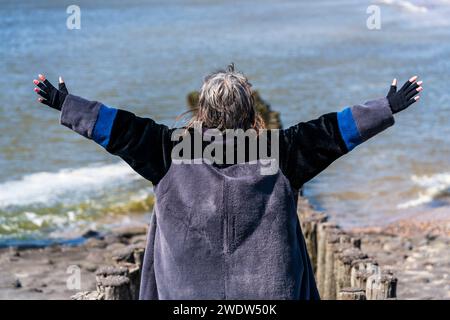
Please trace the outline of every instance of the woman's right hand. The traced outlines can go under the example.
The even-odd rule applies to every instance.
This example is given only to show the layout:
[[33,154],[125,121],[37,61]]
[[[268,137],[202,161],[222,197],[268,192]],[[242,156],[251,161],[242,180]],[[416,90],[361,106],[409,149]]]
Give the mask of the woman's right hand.
[[46,79],[44,75],[40,74],[39,75],[40,82],[34,78],[33,83],[39,88],[34,88],[34,90],[37,94],[41,96],[38,101],[51,107],[57,110],[61,110],[63,104],[66,97],[69,93],[63,80],[62,77],[59,77],[59,89],[57,89]]
[[388,101],[393,114],[394,114],[403,110],[410,106],[412,104],[420,99],[419,93],[423,90],[422,85],[423,81],[417,81],[418,77],[413,75],[397,92],[397,80],[394,78],[387,96]]

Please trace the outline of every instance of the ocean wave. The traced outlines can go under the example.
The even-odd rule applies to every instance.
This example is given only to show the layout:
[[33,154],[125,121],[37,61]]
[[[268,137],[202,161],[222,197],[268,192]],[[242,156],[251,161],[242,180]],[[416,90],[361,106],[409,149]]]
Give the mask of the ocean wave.
[[412,2],[405,0],[379,0],[376,2],[383,4],[394,6],[398,7],[406,11],[416,13],[424,13],[428,12],[428,8],[426,6],[415,4]]
[[[404,21],[406,25],[409,25],[415,28],[428,27],[446,27],[450,25],[450,0],[418,0],[414,1],[402,0],[377,0],[376,3],[382,5],[388,6],[397,11],[402,11],[406,13],[406,17],[402,17],[408,21]],[[396,20],[403,18],[396,15],[392,18]]]
[[450,187],[450,173],[441,173],[433,175],[426,175],[420,176],[414,175],[410,178],[415,184],[425,189],[420,192],[417,198],[400,204],[396,207],[400,209],[405,209],[422,205],[430,203],[434,201],[443,196],[443,194],[447,194]]
[[0,183],[0,246],[12,239],[25,239],[32,242],[39,239],[68,238],[78,237],[87,229],[103,229],[108,225],[126,217],[139,218],[152,210],[154,203],[153,187],[124,163],[116,164],[96,164],[88,167],[64,169],[54,172],[39,172],[23,176],[21,179]]
[[119,183],[123,184],[133,182],[141,177],[127,165],[120,162],[116,164],[100,165],[100,164],[74,169],[62,169],[56,172],[38,172],[27,175],[18,180],[8,181],[0,183],[0,208],[4,208],[10,206],[23,206],[42,203],[47,205],[60,201],[63,195],[66,201],[76,194],[80,194],[85,195],[97,190],[105,188]]

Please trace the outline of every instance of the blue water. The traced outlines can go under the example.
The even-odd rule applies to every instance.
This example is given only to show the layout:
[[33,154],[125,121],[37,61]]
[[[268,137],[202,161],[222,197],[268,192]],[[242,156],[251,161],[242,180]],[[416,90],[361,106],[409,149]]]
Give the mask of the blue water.
[[[0,152],[0,242],[13,239],[46,239],[109,223],[117,217],[129,218],[125,210],[116,210],[119,205],[127,208],[128,202],[151,198],[151,186],[94,144],[58,125],[58,113],[35,102],[32,80],[41,72],[54,82],[62,74],[71,93],[126,109],[169,125],[174,125],[175,117],[186,110],[185,94],[200,87],[204,75],[232,61],[249,76],[253,84],[281,115],[283,124],[287,126],[360,102],[385,95],[392,79],[396,76],[401,82],[418,73],[423,79],[425,89],[420,102],[396,117],[396,125],[338,161],[306,186],[306,194],[345,227],[379,225],[432,210],[435,199],[446,197],[450,184],[450,98],[449,94],[450,54],[450,2],[442,0],[430,1],[247,1],[76,1],[81,9],[81,30],[66,29],[67,7],[72,1],[4,1],[0,1]],[[368,30],[366,8],[374,3],[381,7],[381,30]],[[450,211],[440,209],[440,214],[449,219]]]

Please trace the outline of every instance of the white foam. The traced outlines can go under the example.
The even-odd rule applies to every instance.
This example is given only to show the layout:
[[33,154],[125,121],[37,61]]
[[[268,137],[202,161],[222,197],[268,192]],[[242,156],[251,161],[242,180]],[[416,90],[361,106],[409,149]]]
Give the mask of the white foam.
[[424,6],[418,5],[406,0],[378,0],[378,2],[383,4],[395,6],[400,8],[409,12],[418,13],[424,13],[428,12],[428,8]]
[[73,169],[63,169],[56,172],[39,172],[27,175],[18,180],[4,182],[0,184],[0,207],[23,205],[28,205],[38,203],[52,203],[56,201],[60,201],[61,196],[70,194],[75,192],[87,194],[92,191],[107,187],[112,184],[130,182],[139,179],[140,176],[136,173],[127,165],[123,163],[116,163],[118,164],[96,165]]
[[446,190],[450,189],[450,173],[441,173],[433,175],[426,175],[422,176],[412,175],[411,180],[417,185],[425,189],[421,192],[420,192],[417,198],[403,203],[396,206],[400,209],[404,209],[414,207],[428,203],[432,202],[437,196]]

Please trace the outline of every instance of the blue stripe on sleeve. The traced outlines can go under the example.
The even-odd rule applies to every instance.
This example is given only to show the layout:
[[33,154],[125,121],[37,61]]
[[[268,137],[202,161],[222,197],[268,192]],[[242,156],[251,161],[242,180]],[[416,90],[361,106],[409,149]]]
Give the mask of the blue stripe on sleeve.
[[338,125],[343,139],[347,147],[348,151],[352,150],[354,148],[362,142],[362,138],[357,127],[354,119],[352,113],[351,108],[347,108],[342,111],[337,113]]
[[108,107],[104,105],[101,105],[95,125],[93,130],[92,137],[93,140],[102,146],[106,148],[109,142],[113,123],[117,113],[117,109]]

